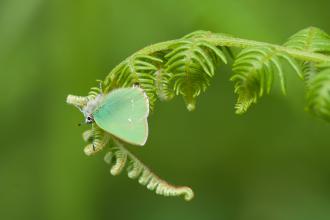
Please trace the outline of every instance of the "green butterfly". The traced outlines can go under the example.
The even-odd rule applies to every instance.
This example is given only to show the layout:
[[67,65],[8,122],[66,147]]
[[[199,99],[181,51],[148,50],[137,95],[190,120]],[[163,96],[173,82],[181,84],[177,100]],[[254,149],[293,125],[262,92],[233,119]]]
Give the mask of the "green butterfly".
[[121,140],[134,145],[138,145],[142,146],[146,143],[148,135],[148,125],[147,118],[149,114],[149,101],[147,96],[141,88],[137,87],[133,87],[131,88],[123,88],[115,89],[106,95],[100,94],[93,99],[88,101],[85,107],[81,109],[85,117],[85,122],[88,124],[95,123],[102,129]]

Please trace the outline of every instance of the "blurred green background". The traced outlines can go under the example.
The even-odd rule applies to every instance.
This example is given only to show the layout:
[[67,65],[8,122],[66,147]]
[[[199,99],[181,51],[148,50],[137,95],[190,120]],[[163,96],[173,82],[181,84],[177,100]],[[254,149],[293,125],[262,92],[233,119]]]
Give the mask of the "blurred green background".
[[329,0],[302,1],[232,0],[179,1],[175,0],[150,1],[106,0],[87,1],[53,0],[0,0],[0,40],[1,108],[0,199],[0,219],[8,220],[15,219],[72,219],[87,220],[92,219],[149,220],[188,219],[261,220],[330,219],[330,125],[304,112],[303,84],[291,72],[287,72],[289,84],[288,96],[284,97],[276,90],[243,116],[234,115],[234,104],[233,85],[228,80],[231,74],[228,67],[221,67],[207,92],[199,98],[196,111],[187,113],[181,97],[167,103],[158,103],[155,111],[150,117],[150,137],[145,148],[130,148],[160,176],[175,184],[187,184],[195,190],[196,198],[188,203],[179,198],[166,198],[158,196],[123,175],[113,178],[109,173],[109,168],[103,161],[103,154],[93,157],[86,157],[82,150],[84,145],[80,134],[86,127],[76,127],[82,119],[81,112],[65,103],[66,94],[86,95],[90,87],[96,85],[95,80],[104,78],[115,65],[132,53],[149,44],[180,37],[195,30],[201,29],[227,33],[250,39],[280,43],[300,29],[313,25],[330,32]]

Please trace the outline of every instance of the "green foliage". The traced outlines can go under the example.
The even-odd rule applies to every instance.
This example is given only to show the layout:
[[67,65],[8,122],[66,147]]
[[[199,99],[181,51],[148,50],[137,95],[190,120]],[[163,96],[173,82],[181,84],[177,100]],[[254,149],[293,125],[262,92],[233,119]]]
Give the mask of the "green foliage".
[[308,110],[317,116],[329,122],[330,122],[330,63],[327,63],[320,66],[319,65],[320,71],[315,77],[314,77],[310,80],[310,84],[308,89],[307,92],[307,106]]
[[240,114],[245,112],[249,108],[252,103],[256,103],[258,98],[262,96],[265,92],[270,93],[273,84],[274,74],[277,74],[281,85],[281,89],[284,94],[286,94],[285,78],[282,66],[282,61],[285,60],[290,64],[301,78],[301,73],[298,65],[288,54],[278,51],[274,48],[270,47],[251,47],[242,50],[238,55],[233,65],[234,76],[230,78],[235,84],[235,91],[238,95],[238,100],[236,106],[236,113]]
[[[144,186],[146,186],[148,190],[155,191],[157,195],[170,196],[183,196],[185,200],[189,201],[194,197],[194,193],[189,187],[183,186],[177,186],[170,184],[153,173],[151,170],[124,147],[123,143],[113,137],[110,138],[110,134],[108,134],[102,130],[95,124],[93,124],[91,129],[84,132],[83,135],[83,139],[88,143],[84,150],[85,154],[89,156],[95,154],[103,149],[104,147],[109,146],[109,150],[105,155],[104,159],[107,164],[111,165],[110,173],[115,176],[120,174],[124,169],[127,164],[127,173],[129,178],[133,179],[137,178],[139,183]],[[109,140],[113,140],[112,142]]]
[[189,39],[189,38],[177,42],[170,47],[171,51],[164,56],[166,60],[165,69],[167,80],[163,80],[163,84],[166,89],[165,93],[168,94],[182,95],[186,103],[188,110],[192,111],[195,107],[195,99],[200,93],[205,91],[210,84],[210,80],[215,74],[216,63],[220,60],[227,64],[226,58],[222,50],[207,42],[197,39]]
[[[291,37],[289,39],[284,45],[284,46],[298,50],[308,52],[313,52],[328,55],[330,54],[330,38],[328,34],[321,30],[317,28],[313,27],[309,27],[298,32]],[[301,64],[304,75],[304,77],[307,87],[313,78],[319,72],[314,62],[311,62],[302,60]]]
[[109,91],[111,89],[121,87],[129,87],[133,85],[138,85],[142,87],[145,91],[149,98],[150,108],[153,109],[154,104],[156,100],[156,88],[155,86],[156,74],[158,70],[158,65],[162,64],[162,60],[156,57],[148,55],[137,55],[131,57],[122,63],[116,72],[115,72],[106,79],[105,82],[106,91]]
[[[137,85],[144,89],[149,98],[151,111],[155,109],[156,100],[169,100],[176,96],[182,96],[188,110],[194,110],[197,97],[206,90],[215,74],[219,63],[226,63],[231,58],[233,62],[232,68],[233,72],[231,79],[234,83],[234,91],[237,95],[236,113],[240,114],[246,112],[249,107],[265,94],[269,94],[275,82],[279,82],[282,92],[286,94],[286,84],[285,75],[290,74],[285,66],[291,66],[298,76],[306,82],[307,104],[307,109],[320,118],[330,121],[330,39],[328,35],[319,29],[312,27],[298,32],[290,38],[283,46],[237,38],[224,34],[215,34],[204,31],[196,31],[180,39],[163,42],[146,47],[130,56],[112,70],[104,81],[99,81],[100,86],[92,88],[88,97],[68,96],[67,102],[81,108],[90,100],[94,99],[100,93],[107,93],[115,88]],[[106,154],[105,161],[111,165],[111,174],[116,175],[122,172],[128,162],[128,177],[133,178],[138,178],[139,183],[161,195],[170,196],[183,195],[186,200],[192,199],[193,193],[189,187],[177,187],[170,184],[156,176],[146,166],[124,147],[123,143],[102,130],[94,124],[91,130],[84,132],[83,137],[85,141],[90,142],[84,150],[87,155],[92,155],[110,145],[112,139],[115,146],[108,148],[110,152]],[[238,52],[236,57],[233,49]],[[278,80],[274,80],[277,76]]]
[[309,27],[298,32],[289,38],[289,39],[284,45],[284,46],[302,51],[320,53],[326,54],[330,54],[330,39],[329,35],[320,29],[315,27]]
[[[315,115],[328,121],[330,121],[330,80],[330,66],[328,62],[322,63],[318,63],[302,60],[301,63],[304,75],[304,79],[306,83],[307,103],[307,109]],[[301,51],[318,53],[326,55],[330,55],[330,36],[326,33],[319,29],[314,27],[310,27],[300,31],[292,36],[285,45],[287,47],[296,49]]]

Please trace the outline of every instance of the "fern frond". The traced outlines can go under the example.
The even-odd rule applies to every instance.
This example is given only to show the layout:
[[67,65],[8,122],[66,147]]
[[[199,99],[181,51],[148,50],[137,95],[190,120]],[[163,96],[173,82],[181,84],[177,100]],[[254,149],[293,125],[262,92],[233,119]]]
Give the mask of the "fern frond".
[[156,93],[158,97],[161,101],[167,101],[171,100],[174,96],[175,95],[171,89],[170,86],[170,80],[173,76],[173,74],[168,72],[163,68],[161,68],[155,73],[156,77],[155,83]]
[[319,70],[316,63],[303,61],[302,63],[301,61],[301,66],[305,83],[305,86],[308,88],[310,85],[311,80],[318,74]]
[[278,74],[282,92],[286,95],[286,87],[282,61],[284,60],[291,65],[300,78],[301,76],[301,71],[295,60],[286,54],[278,51],[274,48],[270,47],[250,47],[242,50],[238,55],[232,67],[234,74],[231,79],[235,84],[235,89],[234,91],[238,96],[236,107],[236,113],[241,114],[247,111],[251,104],[256,103],[258,99],[265,93],[270,93],[273,84],[274,74]]
[[[330,37],[327,33],[320,29],[315,27],[309,27],[298,32],[289,38],[289,40],[283,45],[287,47],[295,49],[301,51],[311,52],[315,53],[326,54],[324,55],[330,54]],[[310,82],[313,78],[319,71],[316,66],[316,62],[301,61],[301,65],[303,70],[304,75],[304,79],[308,88]]]
[[175,95],[182,95],[186,103],[187,109],[191,112],[195,107],[196,98],[202,91],[203,93],[210,84],[210,80],[215,74],[216,63],[220,60],[227,64],[227,60],[222,50],[208,43],[208,42],[197,39],[184,39],[171,46],[171,51],[164,56],[168,60],[165,64],[165,70],[168,74],[168,80],[166,84]]
[[[306,83],[307,103],[307,109],[314,114],[319,117],[329,121],[330,117],[330,78],[329,63],[318,63],[307,61],[302,61],[301,64],[303,70],[305,83]],[[289,38],[288,42],[284,44],[286,47],[291,48],[302,51],[318,53],[326,55],[330,55],[330,37],[327,33],[320,29],[315,27],[311,27],[300,31]]]
[[201,38],[209,36],[211,36],[213,33],[209,31],[200,30],[196,30],[198,31],[195,31],[184,36],[182,39],[186,39]]
[[84,149],[84,153],[88,156],[95,154],[100,151],[108,144],[110,139],[110,135],[100,128],[94,123],[92,126],[91,130],[87,131],[86,130],[83,134],[83,137],[85,141],[90,142]]
[[144,164],[138,159],[130,152],[119,142],[115,141],[116,147],[112,148],[104,157],[105,162],[111,165],[110,173],[113,175],[119,175],[123,171],[125,166],[127,165],[127,173],[129,178],[133,179],[137,179],[140,184],[144,186],[148,189],[155,192],[157,194],[165,196],[182,196],[188,201],[192,199],[194,195],[192,190],[188,187],[184,186],[175,186],[170,184],[156,175]]
[[91,142],[93,139],[94,133],[92,129],[87,129],[89,130],[84,131],[82,135],[83,140],[86,142]]
[[127,158],[127,153],[125,151],[121,150],[118,150],[114,152],[115,162],[112,166],[110,170],[110,173],[115,176],[120,174],[124,168],[126,164]]
[[73,105],[79,108],[81,108],[86,105],[89,100],[89,98],[87,97],[80,96],[68,95],[66,101],[68,104]]
[[307,109],[314,114],[319,117],[322,118],[327,121],[330,122],[330,63],[326,63],[319,66],[319,68],[322,70],[310,81],[310,85],[308,90],[307,91]]
[[291,48],[302,51],[320,53],[325,54],[329,54],[330,52],[330,37],[327,33],[320,29],[315,27],[309,27],[298,32],[289,38],[289,40],[283,45],[289,48]]
[[[286,85],[284,64],[288,64],[294,69],[298,76],[306,81],[307,87],[307,109],[317,116],[330,122],[330,37],[322,30],[312,27],[303,30],[295,34],[283,45],[279,45],[238,38],[225,34],[217,34],[207,31],[196,31],[179,39],[162,42],[148,46],[131,55],[114,68],[103,81],[99,80],[97,86],[92,88],[86,97],[68,95],[67,103],[74,105],[82,111],[89,101],[95,100],[100,94],[105,95],[115,88],[124,87],[129,87],[137,85],[143,89],[148,96],[151,110],[153,110],[157,99],[164,100],[169,100],[178,95],[183,96],[188,110],[194,110],[197,97],[207,89],[216,72],[217,67],[220,62],[227,64],[227,56],[233,59],[233,70],[234,74],[231,78],[235,85],[234,91],[238,96],[236,107],[236,113],[241,114],[266,93],[270,93],[273,86],[274,77],[278,77],[282,92],[286,94]],[[183,195],[187,201],[193,198],[193,191],[188,187],[176,187],[159,178],[147,167],[131,153],[113,136],[94,124],[90,130],[83,132],[83,139],[89,143],[84,150],[87,155],[92,155],[109,145],[113,140],[117,147],[111,148],[105,159],[111,166],[111,175],[118,175],[123,171],[126,165],[129,178],[137,178],[139,183],[161,195],[170,196]]]
[[[202,40],[206,38],[212,38],[214,34],[212,32],[208,31],[198,30],[184,36],[183,39],[202,39]],[[219,48],[222,50],[220,51],[226,52],[229,57],[233,59],[234,59],[235,56],[233,51],[231,47],[229,46],[223,46]],[[222,33],[221,35],[231,37],[231,35]]]
[[120,87],[129,87],[134,85],[138,85],[143,88],[147,95],[149,99],[150,109],[152,110],[155,102],[157,98],[156,94],[155,81],[156,74],[159,69],[158,65],[160,65],[163,61],[155,56],[145,55],[137,55],[131,57],[124,62],[118,69],[119,70],[113,73],[113,74],[108,76],[104,82],[106,90],[106,93],[112,89]]

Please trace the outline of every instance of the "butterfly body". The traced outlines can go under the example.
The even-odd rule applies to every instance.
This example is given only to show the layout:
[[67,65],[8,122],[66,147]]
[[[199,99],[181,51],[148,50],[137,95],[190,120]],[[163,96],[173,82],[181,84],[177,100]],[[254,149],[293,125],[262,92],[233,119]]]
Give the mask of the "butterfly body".
[[[89,100],[85,106],[83,107],[82,112],[83,113],[85,118],[87,119],[88,116],[91,116],[94,111],[101,105],[102,101],[103,100],[105,95],[104,94],[100,94],[98,95],[93,99]],[[87,121],[86,119],[86,123],[88,123]]]
[[95,123],[102,129],[114,136],[128,143],[141,146],[145,144],[148,136],[148,126],[147,119],[149,112],[149,103],[148,98],[142,89],[136,87],[131,88],[124,88],[116,89],[105,95],[100,94],[93,99],[88,101],[87,105],[82,109],[83,115],[84,113],[86,124]]

